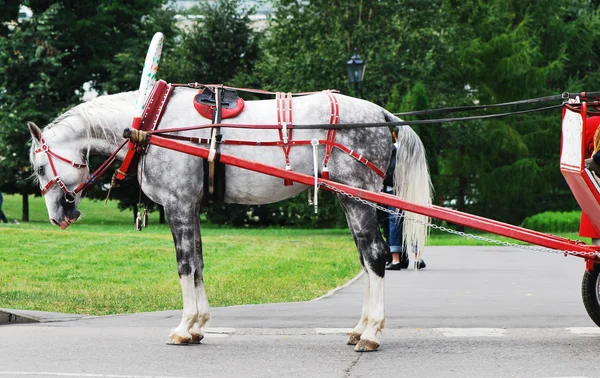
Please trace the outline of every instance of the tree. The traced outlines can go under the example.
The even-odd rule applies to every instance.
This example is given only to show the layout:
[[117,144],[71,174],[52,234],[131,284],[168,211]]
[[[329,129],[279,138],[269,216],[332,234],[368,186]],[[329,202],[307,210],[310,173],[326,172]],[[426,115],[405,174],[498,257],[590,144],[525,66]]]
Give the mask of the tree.
[[[599,33],[588,29],[593,19],[590,4],[580,3],[574,13],[573,4],[556,1],[546,1],[542,4],[495,1],[483,4],[477,1],[444,1],[444,24],[449,25],[445,38],[454,51],[451,67],[442,77],[443,82],[455,83],[456,88],[468,88],[472,99],[484,104],[559,93],[590,76],[579,68],[567,68],[576,56],[583,60],[575,65],[597,70],[597,63],[593,63],[594,53],[592,48],[584,59],[570,41],[572,30],[583,32],[582,42],[584,46],[598,40]],[[447,199],[454,198],[458,206],[482,215],[518,224],[524,217],[546,209],[558,210],[573,209],[574,202],[558,170],[558,160],[560,136],[560,119],[557,111],[554,116],[550,115],[505,118],[501,120],[443,126],[440,136],[445,174],[457,178],[457,191]]]
[[[262,46],[263,51],[254,76],[264,87],[280,90],[299,91],[338,87],[349,94],[342,62],[356,45],[367,62],[367,72],[363,86],[364,97],[379,104],[411,104],[416,83],[421,81],[429,107],[493,103],[557,93],[576,88],[592,88],[598,85],[598,19],[594,2],[563,2],[556,0],[514,3],[501,0],[486,2],[475,0],[437,0],[425,7],[418,0],[403,0],[396,2],[363,1],[346,3],[327,0],[300,1],[281,0],[277,3],[277,12]],[[507,118],[502,120],[430,125],[417,128],[429,149],[436,149],[438,162],[432,169],[436,183],[436,202],[515,223],[545,207],[570,210],[575,204],[557,168],[560,136],[559,115],[548,115]],[[525,193],[511,207],[504,199],[515,199],[516,193]],[[439,169],[438,179],[434,169]]]
[[[29,136],[25,121],[33,121],[40,125],[47,124],[62,111],[77,103],[83,92],[83,83],[90,83],[91,87],[101,92],[110,76],[109,63],[117,53],[128,48],[127,43],[132,35],[137,35],[143,23],[143,17],[163,4],[163,0],[150,0],[136,1],[134,6],[126,2],[116,2],[109,0],[94,1],[44,0],[31,0],[27,2],[9,2],[2,8],[8,12],[2,14],[3,21],[10,20],[10,27],[0,30],[0,189],[10,193],[20,193],[23,197],[23,220],[28,220],[27,195],[38,192],[28,179],[31,174],[27,157]],[[34,11],[31,21],[18,21],[18,6],[25,3]]]
[[193,22],[191,26],[184,28],[177,47],[171,52],[172,56],[166,57],[160,75],[168,81],[182,83],[198,81],[207,84],[228,83],[237,75],[243,75],[251,72],[258,54],[258,42],[259,34],[252,30],[250,16],[254,9],[242,10],[240,0],[219,0],[212,3],[203,0],[198,8],[193,9],[189,12],[203,17]]

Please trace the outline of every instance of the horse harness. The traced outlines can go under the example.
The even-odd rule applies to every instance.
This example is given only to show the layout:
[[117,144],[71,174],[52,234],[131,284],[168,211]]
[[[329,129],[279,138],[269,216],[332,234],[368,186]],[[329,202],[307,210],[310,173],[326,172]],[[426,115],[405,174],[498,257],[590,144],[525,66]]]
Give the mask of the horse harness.
[[[362,155],[335,141],[337,128],[328,128],[326,138],[322,140],[293,140],[293,127],[292,96],[322,93],[328,97],[330,104],[329,126],[339,125],[339,105],[335,96],[335,91],[327,90],[319,92],[286,93],[242,88],[234,88],[221,85],[192,83],[186,84],[168,84],[162,80],[158,80],[147,98],[142,117],[134,119],[131,129],[145,132],[146,141],[154,133],[170,139],[187,141],[192,143],[210,145],[209,159],[204,159],[205,196],[209,202],[222,203],[225,189],[225,165],[219,162],[221,144],[257,146],[281,146],[284,157],[286,170],[292,170],[289,154],[292,146],[303,145],[312,145],[316,155],[316,145],[325,144],[325,155],[322,162],[321,177],[329,180],[328,163],[334,147],[342,151],[369,168],[382,178],[386,174]],[[137,166],[141,157],[147,152],[148,144],[125,140],[102,165],[72,191],[68,189],[57,173],[52,156],[77,168],[86,168],[87,164],[74,162],[52,152],[46,142],[42,138],[42,146],[33,153],[46,153],[54,176],[41,190],[44,196],[56,183],[65,194],[65,200],[69,203],[74,203],[76,195],[81,191],[83,196],[106,171],[115,160],[119,151],[127,144],[127,153],[120,167],[113,176],[112,185],[116,185],[116,180],[122,180]],[[175,87],[202,88],[201,92],[195,96],[194,106],[199,113],[205,117],[210,116],[211,124],[173,129],[157,129]],[[243,99],[237,97],[235,89],[246,92],[274,95],[276,100],[277,126],[230,124],[220,123],[224,119],[237,116],[243,110]],[[221,127],[244,128],[277,129],[280,138],[276,141],[225,140],[221,132]],[[171,132],[196,130],[211,127],[211,138],[200,138],[166,134]],[[291,180],[284,179],[284,185],[289,186],[293,184]],[[207,106],[210,112],[203,107],[199,109],[197,103]],[[327,129],[327,123],[322,126]]]

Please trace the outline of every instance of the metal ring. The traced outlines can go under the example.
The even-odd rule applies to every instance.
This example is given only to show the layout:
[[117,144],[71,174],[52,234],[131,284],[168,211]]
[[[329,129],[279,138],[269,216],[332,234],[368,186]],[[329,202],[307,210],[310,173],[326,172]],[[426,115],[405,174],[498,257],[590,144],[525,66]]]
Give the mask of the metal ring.
[[67,203],[71,204],[75,202],[75,196],[73,192],[66,192],[64,196],[65,200]]

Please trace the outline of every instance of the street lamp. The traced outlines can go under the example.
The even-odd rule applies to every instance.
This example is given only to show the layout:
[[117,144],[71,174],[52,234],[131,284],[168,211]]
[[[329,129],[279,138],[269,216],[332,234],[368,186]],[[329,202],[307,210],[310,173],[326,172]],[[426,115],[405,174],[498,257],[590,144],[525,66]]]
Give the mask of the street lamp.
[[354,84],[355,97],[359,97],[359,86],[363,79],[366,65],[366,61],[361,59],[357,52],[357,50],[355,47],[354,53],[350,60],[346,62],[348,77],[350,84]]

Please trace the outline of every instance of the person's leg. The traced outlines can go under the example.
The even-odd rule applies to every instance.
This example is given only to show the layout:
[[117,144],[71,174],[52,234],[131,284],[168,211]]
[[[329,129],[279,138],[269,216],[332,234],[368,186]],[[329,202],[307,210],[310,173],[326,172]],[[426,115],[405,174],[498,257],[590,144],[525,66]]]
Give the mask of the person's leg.
[[[401,219],[393,215],[389,215],[389,244],[390,250],[392,257],[392,262],[387,265],[386,268],[388,270],[401,270],[401,265],[402,241],[401,232],[402,234]],[[395,208],[389,208],[393,210]]]
[[4,223],[8,223],[8,221],[6,217],[1,208],[0,209],[0,221],[2,221]]

